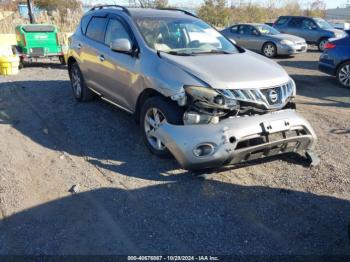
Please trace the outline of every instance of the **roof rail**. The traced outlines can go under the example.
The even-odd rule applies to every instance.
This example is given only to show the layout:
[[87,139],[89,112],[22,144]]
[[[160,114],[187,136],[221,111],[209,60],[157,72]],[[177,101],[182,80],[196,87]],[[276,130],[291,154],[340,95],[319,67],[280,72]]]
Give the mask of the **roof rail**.
[[175,8],[157,8],[160,10],[176,11],[177,11],[185,13],[184,14],[198,18],[199,17],[194,14],[190,12],[183,9]]
[[89,12],[97,10],[99,10],[107,8],[119,8],[124,12],[130,16],[131,15],[129,11],[126,7],[119,5],[95,5],[97,6],[93,6],[89,11]]

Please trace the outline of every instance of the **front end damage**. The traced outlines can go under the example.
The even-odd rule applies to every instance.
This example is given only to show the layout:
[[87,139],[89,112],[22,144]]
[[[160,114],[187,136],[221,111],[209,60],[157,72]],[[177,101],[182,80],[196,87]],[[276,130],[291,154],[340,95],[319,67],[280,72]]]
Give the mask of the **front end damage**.
[[286,109],[259,115],[234,116],[222,120],[218,123],[183,125],[174,125],[164,122],[155,130],[156,134],[181,165],[184,169],[194,170],[221,167],[222,165],[234,164],[266,157],[292,152],[306,153],[307,157],[311,160],[311,165],[317,165],[318,159],[313,153],[317,139],[316,135],[308,121],[299,115],[294,110]]

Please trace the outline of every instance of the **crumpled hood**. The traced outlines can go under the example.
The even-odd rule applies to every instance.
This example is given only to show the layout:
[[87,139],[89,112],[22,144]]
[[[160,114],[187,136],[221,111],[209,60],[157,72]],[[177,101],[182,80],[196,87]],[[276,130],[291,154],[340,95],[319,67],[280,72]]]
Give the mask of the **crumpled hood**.
[[288,34],[277,34],[275,35],[268,35],[271,37],[277,39],[284,40],[288,40],[294,42],[294,43],[305,42],[305,39],[304,39],[300,37]]
[[203,81],[212,87],[218,89],[241,89],[264,88],[281,85],[289,81],[290,77],[283,68],[274,61],[252,52],[246,50],[242,53],[232,54],[214,54],[191,56],[179,56],[162,53],[161,56],[165,59],[179,67],[190,75]]

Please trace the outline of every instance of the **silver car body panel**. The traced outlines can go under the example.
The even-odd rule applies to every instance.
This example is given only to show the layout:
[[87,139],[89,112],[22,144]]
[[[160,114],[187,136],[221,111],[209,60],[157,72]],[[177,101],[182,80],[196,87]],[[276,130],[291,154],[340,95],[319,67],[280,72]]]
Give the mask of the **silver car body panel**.
[[[71,38],[68,59],[73,58],[79,65],[88,87],[98,94],[104,99],[132,113],[136,112],[138,99],[145,90],[154,90],[166,97],[174,99],[184,93],[184,86],[202,86],[231,92],[234,96],[236,91],[242,94],[237,100],[257,103],[265,103],[269,109],[283,109],[288,97],[295,96],[295,86],[290,90],[288,83],[294,83],[284,69],[274,61],[247,50],[236,54],[209,54],[194,56],[177,56],[155,51],[147,45],[141,34],[130,16],[123,12],[109,9],[109,13],[114,12],[127,23],[134,35],[134,39],[138,46],[139,52],[137,56],[113,52],[107,45],[88,39],[82,33],[79,26]],[[161,125],[156,131],[159,137],[183,167],[194,169],[199,168],[216,167],[226,163],[237,163],[258,156],[273,155],[283,152],[313,150],[316,140],[316,136],[309,123],[293,111],[283,110],[261,115],[229,118],[221,121],[217,124],[175,126],[167,123]],[[299,129],[299,135],[253,146],[242,148],[236,148],[239,143],[248,139],[266,137],[266,132],[273,132],[277,130],[264,130],[269,124],[284,121],[289,124],[282,127],[284,133],[288,130]],[[200,143],[214,143],[216,152],[207,157],[197,158],[193,155],[193,148]],[[164,16],[174,16],[189,19],[198,19],[178,12],[139,10],[130,9],[131,14],[155,16],[160,14]],[[280,88],[281,95],[277,104],[272,105],[266,100],[267,96],[259,98],[258,92],[264,96],[264,90]],[[100,10],[87,15],[103,15],[106,11]],[[288,147],[289,143],[295,143],[293,148]],[[235,143],[229,140],[235,137]]]
[[[205,125],[177,126],[166,123],[160,126],[156,131],[166,146],[171,152],[183,168],[190,169],[214,168],[227,164],[235,164],[264,157],[277,155],[290,152],[302,152],[313,151],[317,138],[309,122],[292,110],[284,110],[268,114],[256,116],[239,117],[231,118],[222,121],[218,124]],[[206,157],[196,157],[192,151],[198,146],[205,143],[214,145],[215,148],[214,153]],[[236,147],[244,142],[259,138],[274,137],[272,136],[279,135],[277,139],[263,142],[259,144]],[[271,131],[265,130],[270,124],[272,127]],[[288,136],[289,132],[296,134]],[[277,123],[282,123],[282,127]]]

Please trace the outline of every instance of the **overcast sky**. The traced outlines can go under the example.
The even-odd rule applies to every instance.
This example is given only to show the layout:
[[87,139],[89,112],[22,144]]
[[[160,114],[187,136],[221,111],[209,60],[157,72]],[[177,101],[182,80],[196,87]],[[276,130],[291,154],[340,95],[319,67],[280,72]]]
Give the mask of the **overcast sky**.
[[[185,7],[186,6],[192,7],[195,6],[199,6],[202,2],[202,0],[169,0],[169,3],[172,4]],[[327,6],[327,8],[333,8],[340,7],[344,5],[345,5],[348,1],[350,5],[350,0],[324,0]],[[128,0],[95,0],[97,1],[91,0],[83,0],[84,2],[93,3],[91,4],[103,3],[124,4],[124,5],[128,3]],[[264,4],[269,0],[232,0],[233,4],[234,3],[245,2],[251,2]],[[299,0],[300,3],[302,3],[303,7],[306,7],[308,3],[310,3],[314,0]],[[276,0],[276,2],[282,2],[283,4],[283,0]],[[228,2],[231,2],[231,0],[228,0]]]

